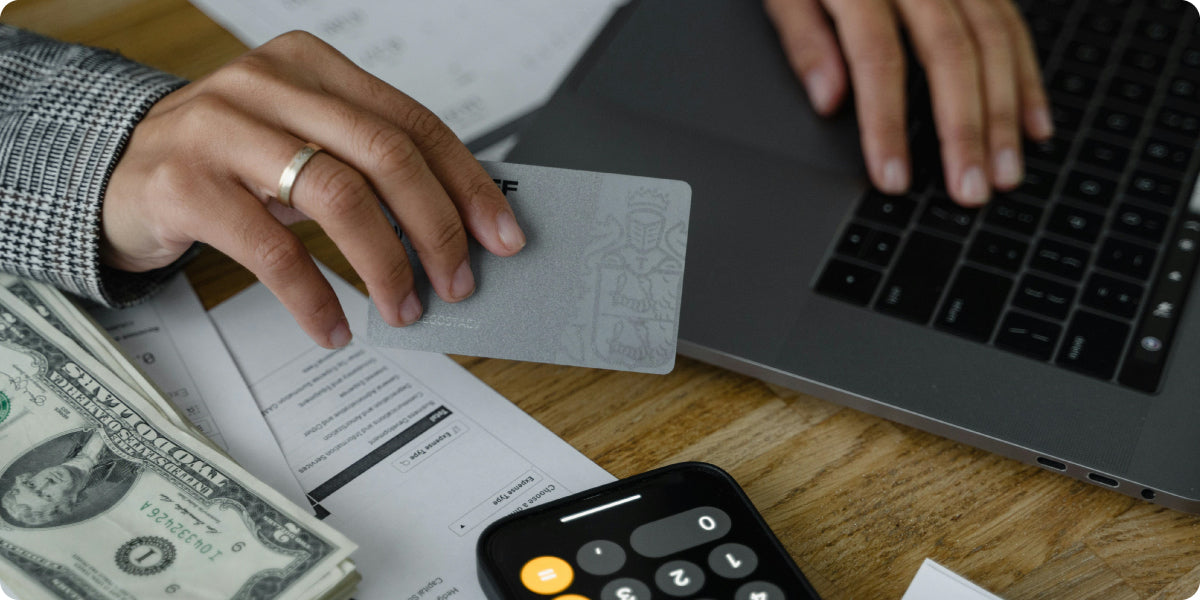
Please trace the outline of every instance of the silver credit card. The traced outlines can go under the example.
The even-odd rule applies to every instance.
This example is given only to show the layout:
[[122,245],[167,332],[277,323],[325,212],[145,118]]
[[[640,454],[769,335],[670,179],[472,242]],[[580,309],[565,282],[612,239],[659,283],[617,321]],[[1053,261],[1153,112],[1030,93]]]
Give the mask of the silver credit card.
[[403,328],[389,327],[374,308],[369,310],[367,337],[372,345],[446,353],[661,374],[671,371],[675,360],[691,194],[689,185],[678,181],[484,161],[483,165],[504,192],[527,237],[527,246],[515,256],[499,259],[472,241],[471,262],[477,285],[474,295],[459,303],[446,303],[434,294],[418,262],[413,261],[424,314],[418,322]]

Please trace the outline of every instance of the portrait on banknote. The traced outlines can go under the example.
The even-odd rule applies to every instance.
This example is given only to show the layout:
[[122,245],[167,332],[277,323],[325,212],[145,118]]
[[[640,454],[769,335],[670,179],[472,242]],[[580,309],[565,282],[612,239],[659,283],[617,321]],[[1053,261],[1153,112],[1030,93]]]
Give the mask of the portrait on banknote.
[[0,471],[0,518],[11,525],[24,528],[44,528],[74,524],[99,515],[118,503],[133,484],[140,470],[140,466],[118,456],[109,449],[100,433],[91,427],[64,433],[31,448]]

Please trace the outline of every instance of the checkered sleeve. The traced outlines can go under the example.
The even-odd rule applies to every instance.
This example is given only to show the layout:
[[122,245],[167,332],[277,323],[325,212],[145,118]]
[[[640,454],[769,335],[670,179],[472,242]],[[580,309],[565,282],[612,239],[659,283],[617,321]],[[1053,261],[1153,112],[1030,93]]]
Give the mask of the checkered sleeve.
[[179,263],[147,273],[126,273],[99,264],[101,204],[110,176],[135,126],[153,103],[187,82],[103,50],[62,43],[0,24],[0,270],[46,282],[64,290],[113,307],[132,304],[154,291],[166,276],[178,270]]

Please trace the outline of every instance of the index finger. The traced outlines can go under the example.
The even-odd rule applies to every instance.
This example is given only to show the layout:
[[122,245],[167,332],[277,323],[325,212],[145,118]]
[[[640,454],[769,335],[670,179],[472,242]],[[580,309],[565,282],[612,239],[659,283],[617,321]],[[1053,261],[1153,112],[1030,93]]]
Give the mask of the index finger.
[[908,189],[910,179],[907,140],[905,85],[906,66],[898,31],[898,25],[890,5],[880,0],[849,0],[841,2],[825,0],[826,8],[832,16],[842,43],[855,94],[855,103],[860,125],[863,150],[872,182],[881,190],[895,195]]

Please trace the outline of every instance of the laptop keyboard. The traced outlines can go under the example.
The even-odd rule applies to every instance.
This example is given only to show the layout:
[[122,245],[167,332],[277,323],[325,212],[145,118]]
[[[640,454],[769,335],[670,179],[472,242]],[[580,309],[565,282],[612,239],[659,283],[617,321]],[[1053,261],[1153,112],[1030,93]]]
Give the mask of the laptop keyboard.
[[1034,36],[1052,106],[1057,133],[1049,142],[1026,145],[1026,178],[1017,190],[996,195],[982,210],[959,207],[946,194],[925,84],[914,81],[912,106],[921,106],[910,122],[915,186],[903,197],[867,191],[838,240],[815,286],[820,293],[1147,393],[1157,392],[1200,249],[1200,202],[1192,200],[1200,136],[1200,36],[1195,12],[1181,0],[1028,0],[1020,3]]

